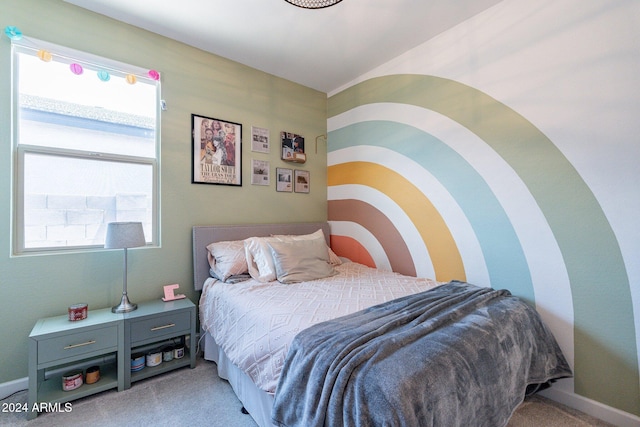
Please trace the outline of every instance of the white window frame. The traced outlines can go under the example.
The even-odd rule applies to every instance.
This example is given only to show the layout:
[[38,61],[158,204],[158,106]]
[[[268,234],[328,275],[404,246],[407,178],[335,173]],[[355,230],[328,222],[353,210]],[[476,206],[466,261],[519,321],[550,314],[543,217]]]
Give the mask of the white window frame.
[[79,159],[85,159],[152,166],[152,206],[151,223],[152,231],[146,237],[148,246],[160,246],[160,240],[160,194],[159,190],[160,174],[159,161],[160,157],[161,103],[161,88],[160,81],[156,81],[155,142],[154,158],[51,147],[20,144],[19,125],[20,106],[19,102],[18,65],[15,59],[17,51],[34,50],[31,46],[35,41],[40,48],[48,50],[66,58],[85,64],[100,64],[100,68],[122,75],[131,74],[140,76],[146,73],[144,69],[38,40],[29,39],[28,42],[12,41],[11,57],[12,65],[12,104],[11,115],[13,150],[13,234],[13,255],[21,255],[68,252],[99,249],[103,245],[66,246],[54,246],[31,248],[25,248],[25,189],[24,164],[25,154],[39,154]]

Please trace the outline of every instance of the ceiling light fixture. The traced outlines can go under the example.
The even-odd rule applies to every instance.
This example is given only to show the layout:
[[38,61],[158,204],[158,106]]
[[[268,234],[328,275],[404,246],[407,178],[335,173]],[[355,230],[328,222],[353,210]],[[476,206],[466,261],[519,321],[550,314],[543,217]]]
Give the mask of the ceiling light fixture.
[[316,9],[325,8],[337,4],[343,0],[284,0],[291,4],[302,8],[311,9]]

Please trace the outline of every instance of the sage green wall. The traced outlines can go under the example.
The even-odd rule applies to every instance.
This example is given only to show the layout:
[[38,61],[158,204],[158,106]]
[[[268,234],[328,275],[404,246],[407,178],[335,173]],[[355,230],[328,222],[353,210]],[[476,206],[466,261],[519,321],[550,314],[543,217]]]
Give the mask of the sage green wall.
[[[129,250],[129,294],[132,301],[137,302],[162,297],[162,284],[180,283],[182,292],[196,302],[198,296],[192,288],[191,226],[196,225],[224,223],[324,221],[327,215],[326,164],[326,145],[319,144],[315,153],[315,137],[326,133],[326,94],[310,89],[57,0],[1,0],[0,5],[0,27],[16,26],[28,37],[44,40],[143,67],[157,69],[162,75],[162,97],[167,103],[167,110],[162,113],[161,146],[161,247]],[[3,33],[0,42],[0,198],[0,293],[2,300],[0,315],[0,340],[4,354],[0,366],[0,383],[27,376],[27,337],[36,320],[41,317],[64,314],[71,303],[88,302],[89,310],[116,305],[122,288],[122,252],[97,250],[89,252],[16,257],[11,255],[12,215],[12,147],[10,119],[10,41]],[[237,122],[243,124],[243,187],[191,184],[191,113]],[[272,175],[277,167],[292,167],[280,160],[277,146],[282,129],[306,136],[308,159],[304,165],[293,167],[311,171],[311,190],[309,194],[276,193],[274,179],[269,187],[250,185],[250,159],[269,160]],[[253,153],[250,149],[251,125],[269,128],[272,145],[271,154]]]

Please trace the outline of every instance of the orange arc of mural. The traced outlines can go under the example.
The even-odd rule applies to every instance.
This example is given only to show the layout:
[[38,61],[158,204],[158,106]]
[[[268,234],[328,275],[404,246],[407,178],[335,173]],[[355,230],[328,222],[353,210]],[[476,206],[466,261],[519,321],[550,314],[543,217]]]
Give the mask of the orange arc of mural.
[[349,256],[352,261],[374,268],[376,267],[375,262],[366,248],[353,238],[346,236],[332,235],[330,237],[331,248],[334,252],[339,255]]
[[426,196],[415,186],[393,170],[374,163],[354,161],[333,165],[328,168],[328,185],[332,186],[352,184],[364,185],[375,189],[384,194],[396,203],[406,214],[418,231],[427,248],[433,264],[437,280],[444,281],[455,279],[465,281],[466,277],[461,256],[451,233],[444,220]]

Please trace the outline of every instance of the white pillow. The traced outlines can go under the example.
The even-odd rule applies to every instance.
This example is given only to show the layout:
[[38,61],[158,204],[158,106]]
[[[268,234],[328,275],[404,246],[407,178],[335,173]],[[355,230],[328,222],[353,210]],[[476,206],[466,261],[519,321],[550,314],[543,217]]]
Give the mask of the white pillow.
[[207,247],[208,252],[207,254],[209,263],[212,271],[219,280],[226,281],[229,277],[244,274],[248,272],[248,267],[247,265],[243,241],[222,241],[209,244]]
[[276,280],[276,273],[273,258],[268,245],[269,241],[279,241],[274,237],[251,237],[243,241],[246,261],[249,273],[253,279],[262,282],[268,282]]
[[273,241],[268,243],[273,257],[277,280],[286,284],[314,280],[334,275],[338,273],[329,262],[328,252],[324,238],[317,239],[280,241]]
[[[322,238],[326,245],[326,240],[322,229],[319,229],[315,232],[310,234],[302,235],[275,235],[273,236],[283,242],[294,240],[310,240]],[[329,246],[327,246],[328,253],[329,257],[329,263],[333,265],[338,265],[342,264],[342,260],[333,252]]]
[[341,265],[343,262],[341,258],[336,254],[333,251],[330,247],[327,247],[329,256],[329,261],[331,265]]

